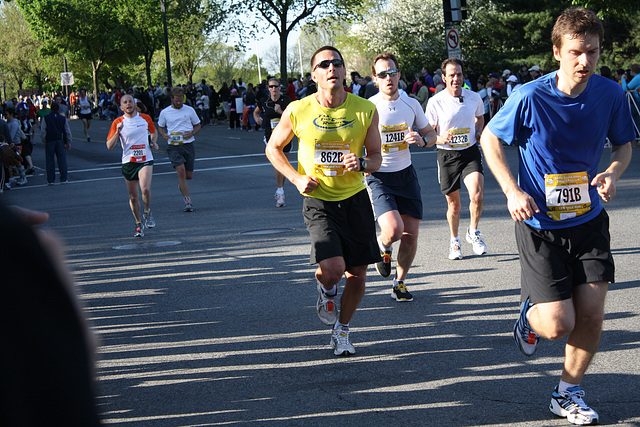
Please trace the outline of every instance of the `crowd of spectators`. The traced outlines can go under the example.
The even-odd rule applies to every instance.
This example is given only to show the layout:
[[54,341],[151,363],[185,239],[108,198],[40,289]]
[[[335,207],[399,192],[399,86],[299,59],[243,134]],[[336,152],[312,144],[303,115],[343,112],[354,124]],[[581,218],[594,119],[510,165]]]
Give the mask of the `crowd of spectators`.
[[[0,104],[0,112],[5,120],[0,117],[0,143],[13,144],[23,160],[21,165],[9,167],[3,164],[0,191],[16,186],[27,184],[27,177],[35,172],[31,155],[35,135],[45,117],[50,111],[51,104],[55,98],[59,106],[59,113],[69,119],[78,117],[80,107],[78,101],[80,96],[79,91],[70,91],[68,97],[59,91],[37,95],[25,95],[6,100]],[[198,83],[187,82],[183,87],[185,94],[184,103],[195,109],[203,126],[228,122],[228,129],[259,130],[253,115],[254,108],[269,96],[267,78],[256,84],[246,83],[240,78],[224,83],[217,91],[203,79]],[[471,66],[467,67],[464,87],[477,92],[483,98],[486,124],[511,94],[525,84],[540,77],[545,73],[540,66],[521,63],[514,73],[509,69],[478,74]],[[121,115],[120,98],[126,94],[132,95],[136,100],[139,109],[157,120],[160,111],[171,104],[170,88],[166,82],[152,87],[134,86],[127,88],[117,87],[99,92],[96,100],[92,98],[92,115],[103,120],[112,120]],[[445,88],[440,68],[432,71],[424,66],[419,73],[403,73],[398,84],[408,95],[417,99],[424,108],[431,97]],[[630,93],[631,108],[637,131],[640,132],[640,65],[634,64],[628,70],[618,69],[613,71],[605,65],[600,68],[600,74],[621,84],[624,90]],[[299,74],[282,83],[282,91],[291,100],[300,99],[313,94],[318,89],[309,72],[304,77]],[[378,92],[370,75],[363,77],[356,71],[350,73],[351,82],[344,81],[346,91],[368,99]]]

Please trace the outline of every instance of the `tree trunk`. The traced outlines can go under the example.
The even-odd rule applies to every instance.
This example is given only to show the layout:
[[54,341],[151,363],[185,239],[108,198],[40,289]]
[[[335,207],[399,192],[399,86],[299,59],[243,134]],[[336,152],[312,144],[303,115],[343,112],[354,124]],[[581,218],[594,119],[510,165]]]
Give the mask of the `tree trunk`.
[[153,87],[152,85],[151,72],[151,63],[153,55],[153,51],[149,54],[145,53],[145,69],[147,81],[147,87]]
[[94,98],[94,103],[97,104],[98,94],[98,72],[101,65],[101,61],[93,61],[91,62],[92,66],[93,88]]
[[287,85],[287,41],[289,32],[286,28],[286,19],[281,18],[280,23],[281,21],[280,38],[280,65],[281,83]]

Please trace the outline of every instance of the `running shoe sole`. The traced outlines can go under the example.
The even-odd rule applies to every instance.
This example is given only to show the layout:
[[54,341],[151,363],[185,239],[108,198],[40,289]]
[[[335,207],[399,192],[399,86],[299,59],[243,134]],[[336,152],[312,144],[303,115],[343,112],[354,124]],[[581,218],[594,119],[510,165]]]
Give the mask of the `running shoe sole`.
[[[548,409],[554,414],[560,417],[566,418],[571,423],[577,425],[596,425],[599,421],[599,416],[593,409],[589,408],[586,410],[575,403],[570,396],[566,397],[559,394],[556,388],[552,394],[551,402]],[[584,402],[580,396],[580,400],[584,403]]]
[[381,261],[377,262],[375,266],[377,271],[382,277],[387,278],[391,275],[391,253],[386,252],[381,255],[382,259]]

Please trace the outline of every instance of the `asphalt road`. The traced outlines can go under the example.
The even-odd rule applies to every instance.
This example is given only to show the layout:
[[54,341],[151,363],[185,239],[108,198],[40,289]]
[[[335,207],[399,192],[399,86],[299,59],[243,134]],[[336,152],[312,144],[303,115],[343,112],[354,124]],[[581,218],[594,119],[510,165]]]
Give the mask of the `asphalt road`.
[[[100,340],[98,370],[100,411],[105,424],[168,426],[199,426],[241,424],[274,425],[412,425],[455,426],[478,425],[540,426],[568,425],[547,410],[550,395],[560,376],[564,342],[543,341],[533,359],[522,356],[513,343],[512,328],[519,309],[519,263],[506,201],[492,176],[487,172],[484,211],[480,226],[489,250],[486,256],[474,256],[468,243],[463,243],[464,260],[449,262],[445,201],[437,185],[435,151],[416,149],[412,158],[421,180],[425,217],[421,224],[418,253],[407,283],[416,300],[401,304],[390,298],[390,280],[382,278],[370,267],[366,295],[352,322],[352,340],[358,353],[350,358],[335,358],[328,345],[330,332],[316,317],[313,267],[309,265],[309,239],[301,216],[301,197],[292,185],[286,183],[287,207],[275,208],[273,171],[263,153],[262,134],[227,129],[226,125],[206,127],[196,140],[196,173],[190,185],[195,212],[184,213],[176,177],[163,151],[156,153],[152,190],[152,208],[158,225],[140,239],[133,238],[133,221],[120,168],[120,150],[107,151],[104,143],[109,122],[94,120],[91,126],[92,142],[85,142],[79,120],[71,121],[74,139],[69,156],[69,185],[46,186],[43,146],[38,140],[33,157],[38,170],[26,186],[3,193],[5,201],[52,214],[46,227],[59,235],[67,245],[67,255],[87,317]],[[640,306],[638,210],[640,203],[640,152],[635,148],[635,158],[618,188],[618,196],[606,206],[611,218],[612,245],[617,265],[617,283],[610,287],[602,345],[583,383],[587,402],[599,412],[602,424],[640,425]],[[517,167],[516,150],[507,148],[508,160]],[[467,226],[468,212],[463,212],[461,230]]]

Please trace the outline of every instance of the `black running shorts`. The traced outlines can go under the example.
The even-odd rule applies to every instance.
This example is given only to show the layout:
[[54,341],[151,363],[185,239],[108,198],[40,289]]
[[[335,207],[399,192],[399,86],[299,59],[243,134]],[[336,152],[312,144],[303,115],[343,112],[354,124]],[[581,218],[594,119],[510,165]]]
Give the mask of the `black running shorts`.
[[304,197],[303,206],[303,217],[312,241],[310,260],[311,264],[315,264],[326,259],[339,256],[345,260],[346,271],[352,267],[368,265],[378,262],[380,258],[380,251],[377,244],[375,224],[370,200],[366,189],[363,190],[349,198],[341,201],[326,201],[311,197]]
[[194,170],[195,156],[195,151],[193,143],[188,143],[180,145],[169,145],[167,148],[167,154],[172,166],[174,168],[182,164],[185,166],[185,170],[191,172]]
[[471,173],[476,172],[483,174],[483,169],[480,150],[477,143],[463,150],[438,150],[437,161],[438,165],[439,181],[441,188],[441,193],[445,195],[449,194],[460,189],[462,180]]
[[127,181],[135,181],[139,180],[138,173],[143,167],[153,165],[153,161],[147,161],[149,162],[140,163],[130,162],[122,164],[122,169],[121,167],[122,174]]
[[516,240],[520,256],[521,271],[522,301],[528,298],[534,303],[561,301],[571,298],[574,287],[587,283],[602,281],[613,283],[615,270],[614,262],[610,249],[609,218],[604,208],[601,213],[587,223],[569,228],[549,230],[539,230],[521,222],[516,222],[515,229]]
[[384,213],[394,210],[398,211],[402,215],[408,215],[414,218],[422,219],[423,211],[423,206],[421,198],[421,189],[418,180],[417,174],[412,164],[406,168],[400,171],[394,172],[374,172],[366,177],[367,183],[371,190],[371,196],[376,220]]

